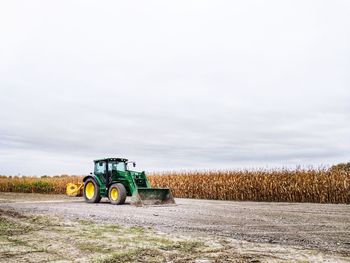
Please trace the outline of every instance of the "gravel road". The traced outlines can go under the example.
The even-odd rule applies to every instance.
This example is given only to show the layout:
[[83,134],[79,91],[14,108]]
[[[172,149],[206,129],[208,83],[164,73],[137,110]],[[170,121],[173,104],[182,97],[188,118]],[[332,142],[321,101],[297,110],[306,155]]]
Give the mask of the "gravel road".
[[176,199],[177,205],[165,206],[135,207],[129,204],[118,206],[111,205],[105,200],[98,204],[85,204],[82,198],[70,198],[60,195],[21,194],[7,193],[0,193],[0,209],[15,209],[24,212],[60,215],[70,219],[89,219],[98,222],[151,227],[163,232],[184,234],[194,236],[228,237],[239,240],[262,243],[272,243],[284,245],[294,245],[306,248],[313,248],[324,251],[335,252],[350,256],[350,205],[325,204],[293,203],[242,202],[184,199]]

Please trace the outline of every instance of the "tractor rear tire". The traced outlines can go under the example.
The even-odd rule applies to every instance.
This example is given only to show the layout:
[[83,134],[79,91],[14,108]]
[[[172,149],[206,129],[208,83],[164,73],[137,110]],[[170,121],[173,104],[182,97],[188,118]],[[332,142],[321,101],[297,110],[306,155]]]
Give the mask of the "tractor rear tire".
[[109,187],[108,196],[111,203],[111,204],[116,205],[124,204],[126,199],[127,193],[127,192],[123,184],[119,183],[114,183]]
[[87,179],[84,184],[84,198],[87,203],[99,203],[101,199],[99,186],[94,179]]

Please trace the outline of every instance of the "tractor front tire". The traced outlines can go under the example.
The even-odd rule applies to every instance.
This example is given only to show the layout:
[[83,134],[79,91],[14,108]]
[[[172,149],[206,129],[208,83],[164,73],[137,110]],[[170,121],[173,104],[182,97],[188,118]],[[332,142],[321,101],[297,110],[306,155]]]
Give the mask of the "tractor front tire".
[[100,194],[99,187],[95,180],[91,179],[87,179],[85,183],[84,184],[84,198],[87,203],[96,203],[100,202],[101,198]]
[[114,183],[109,187],[108,196],[111,203],[111,204],[116,205],[124,204],[126,199],[127,193],[127,192],[123,184],[119,183]]

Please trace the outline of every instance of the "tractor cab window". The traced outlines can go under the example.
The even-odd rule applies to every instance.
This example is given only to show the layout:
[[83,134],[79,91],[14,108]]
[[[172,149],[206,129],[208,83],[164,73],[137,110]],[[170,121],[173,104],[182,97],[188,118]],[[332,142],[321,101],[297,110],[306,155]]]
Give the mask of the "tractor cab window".
[[113,161],[111,162],[112,161],[108,162],[108,170],[111,171],[120,171],[124,172],[126,169],[125,164],[126,163],[122,162]]
[[125,163],[123,162],[118,162],[117,165],[117,170],[119,171],[123,171],[123,173],[126,169]]
[[110,162],[112,161],[108,162],[108,170],[111,171],[116,171],[117,169],[117,162],[115,161]]
[[106,170],[106,162],[104,161],[99,161],[101,162],[96,162],[95,165],[95,173],[98,174],[105,174]]

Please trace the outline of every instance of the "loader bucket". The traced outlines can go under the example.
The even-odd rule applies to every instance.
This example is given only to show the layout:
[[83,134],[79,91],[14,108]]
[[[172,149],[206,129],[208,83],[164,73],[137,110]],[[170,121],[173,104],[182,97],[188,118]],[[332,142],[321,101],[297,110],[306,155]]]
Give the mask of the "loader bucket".
[[138,190],[132,197],[132,204],[137,206],[148,205],[158,205],[171,204],[175,204],[175,202],[171,192],[170,189],[164,188],[138,188]]

